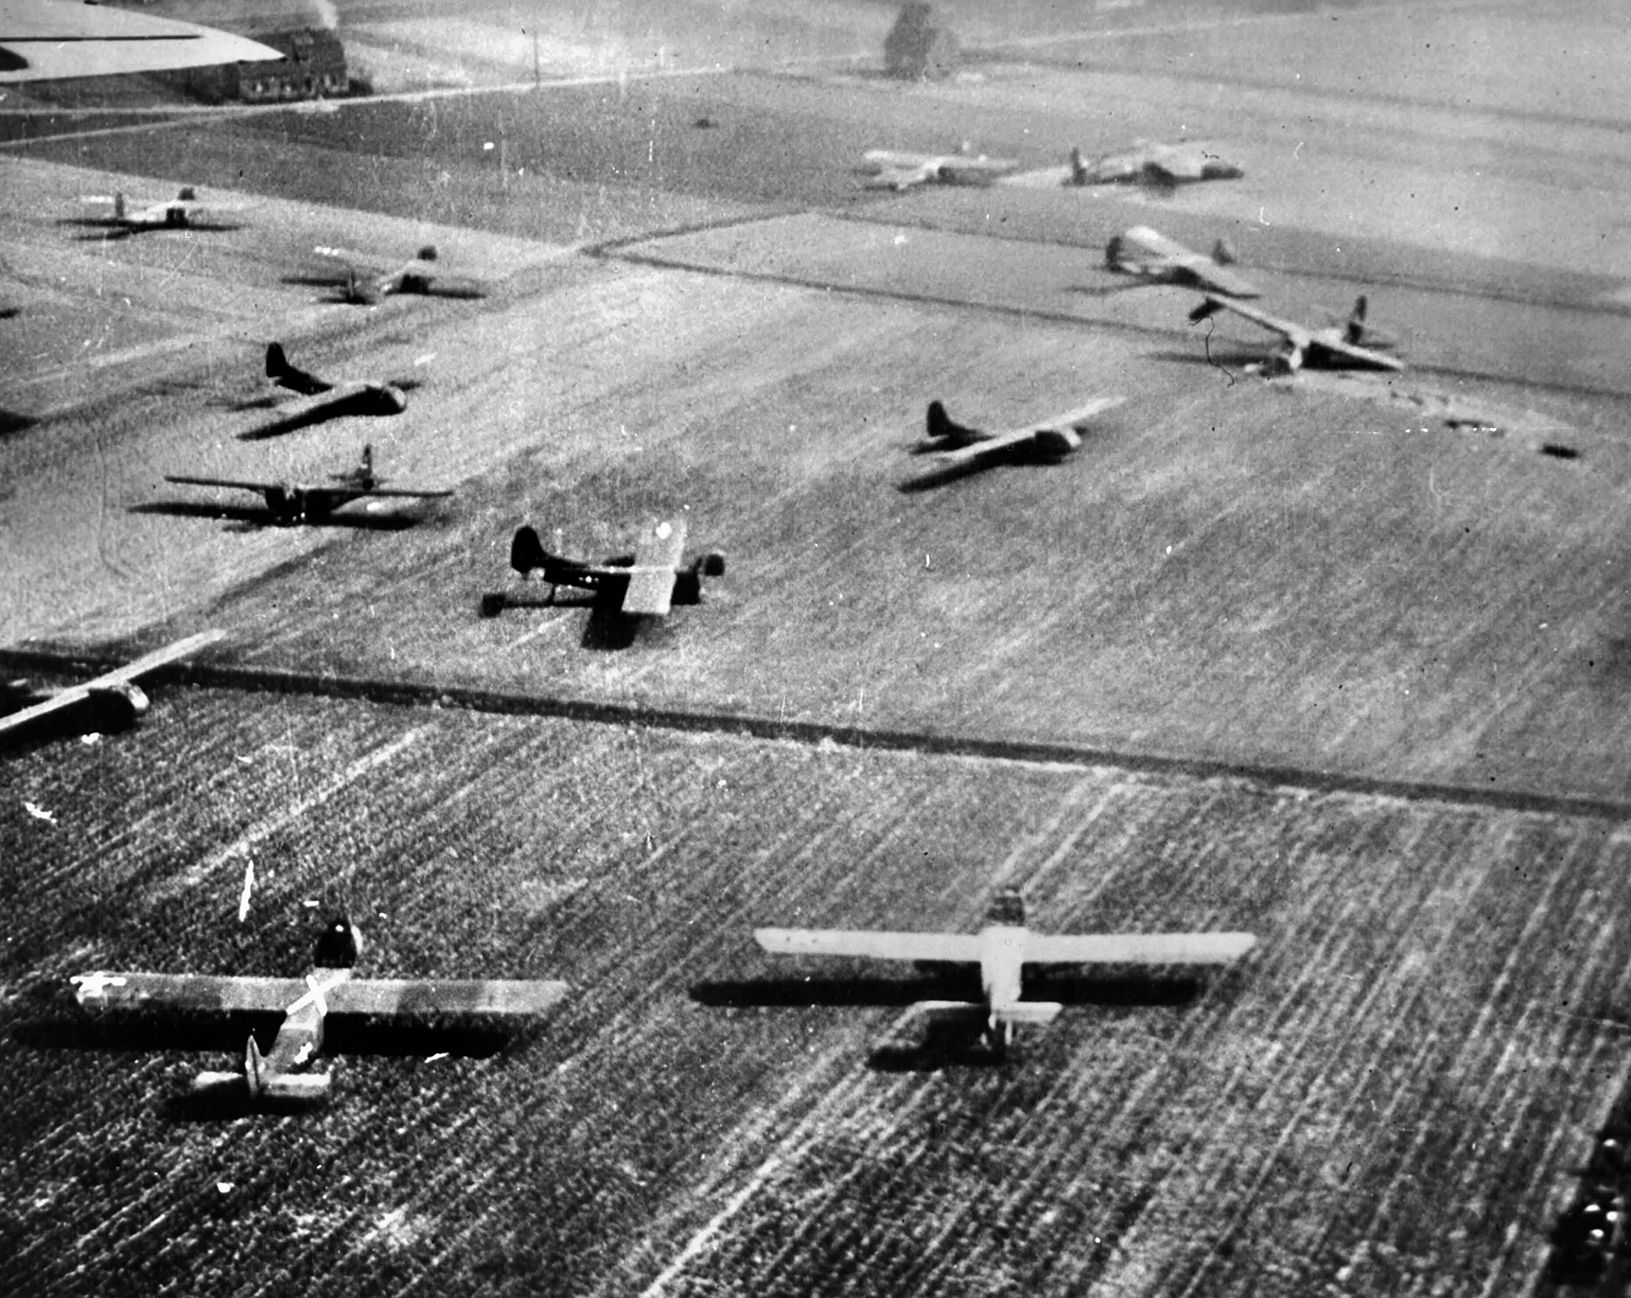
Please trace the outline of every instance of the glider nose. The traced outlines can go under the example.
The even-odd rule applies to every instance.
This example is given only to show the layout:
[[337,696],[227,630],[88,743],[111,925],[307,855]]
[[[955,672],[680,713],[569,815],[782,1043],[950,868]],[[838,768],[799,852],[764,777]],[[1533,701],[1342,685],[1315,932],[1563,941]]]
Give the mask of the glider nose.
[[313,961],[319,968],[340,969],[353,967],[358,959],[363,945],[361,933],[345,916],[337,916],[328,926],[317,942]]

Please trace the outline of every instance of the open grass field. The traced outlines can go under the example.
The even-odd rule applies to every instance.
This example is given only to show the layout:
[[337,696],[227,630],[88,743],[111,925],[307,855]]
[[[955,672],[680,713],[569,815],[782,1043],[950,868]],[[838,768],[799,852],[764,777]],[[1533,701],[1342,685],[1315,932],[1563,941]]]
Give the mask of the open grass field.
[[[450,1292],[994,1293],[1507,1292],[1533,1270],[1622,1070],[1626,839],[1616,822],[1079,767],[995,763],[293,699],[189,691],[164,703],[145,730],[117,744],[63,746],[13,761],[3,823],[7,893],[31,896],[6,933],[4,1227],[12,1277],[30,1291],[97,1293],[116,1280],[163,1293],[185,1274],[226,1292],[339,1292],[357,1282]],[[383,975],[564,977],[575,989],[558,1011],[493,1056],[434,1058],[434,1035],[384,1055],[342,1055],[332,1106],[301,1118],[199,1121],[175,1103],[191,1073],[241,1045],[224,1029],[154,1027],[145,1039],[61,1013],[62,978],[93,966],[276,972],[299,968],[319,917],[344,907],[366,928],[369,968]],[[1264,944],[1241,968],[1201,983],[1069,978],[1043,989],[1071,1007],[1004,1068],[938,1055],[903,1012],[913,975],[769,961],[748,939],[756,923],[973,927],[990,889],[1022,885],[1039,929],[1255,928]],[[257,878],[247,923],[235,919],[248,860]]]
[[[1626,1102],[1628,689],[1627,285],[1620,17],[1604,5],[1123,6],[1089,14],[1022,3],[944,6],[977,56],[949,83],[894,85],[867,68],[893,6],[582,6],[549,16],[535,90],[528,47],[498,6],[445,25],[429,6],[363,2],[341,15],[397,95],[323,111],[0,113],[0,484],[0,641],[102,660],[210,624],[232,636],[210,658],[235,690],[161,682],[139,733],[27,748],[4,759],[0,880],[16,903],[0,943],[0,1250],[18,1292],[592,1294],[1502,1294],[1532,1290],[1602,1124]],[[313,1116],[226,1118],[175,1103],[191,1073],[239,1054],[249,1023],[81,1022],[63,979],[91,967],[298,973],[320,921],[341,908],[363,925],[380,976],[565,978],[573,996],[510,1041],[335,1024],[335,1103]],[[1071,1006],[1002,1068],[946,1050],[905,1007],[941,986],[865,966],[772,962],[750,942],[755,924],[971,929],[1001,886],[1021,886],[1039,930],[1247,928],[1261,944],[1239,968],[1205,981],[1069,978],[1037,990]],[[1245,370],[1270,341],[1242,323],[1189,326],[1190,292],[1126,287],[1101,267],[1105,239],[1142,222],[1202,249],[1226,234],[1272,309],[1316,323],[1363,291],[1412,368],[1399,377],[1265,382]],[[620,551],[643,521],[677,513],[730,570],[663,626],[608,628],[575,598],[478,617],[522,521],[589,558]],[[1041,420],[1105,392],[1123,396],[1071,458],[903,494],[929,399],[985,427]],[[168,485],[165,473],[314,478],[350,467],[365,440],[396,483],[458,488],[442,507],[342,511],[332,529],[262,527],[247,498]],[[263,347],[279,337],[296,363],[337,378],[412,376],[408,411],[256,441]],[[1214,141],[1248,176],[1166,197],[1034,184],[1065,152],[1182,135]],[[429,241],[486,299],[341,305],[311,249],[332,243],[402,260]],[[1018,160],[1032,183],[880,195],[852,171],[867,147],[945,150],[959,145]],[[228,230],[103,239],[78,197],[189,185],[244,205]],[[431,706],[440,692],[586,716],[595,722]]]

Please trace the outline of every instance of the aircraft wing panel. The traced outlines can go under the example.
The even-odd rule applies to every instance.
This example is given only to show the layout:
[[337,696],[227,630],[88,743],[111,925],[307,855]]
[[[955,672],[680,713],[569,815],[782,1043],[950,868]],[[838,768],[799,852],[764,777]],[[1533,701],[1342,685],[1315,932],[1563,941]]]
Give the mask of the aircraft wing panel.
[[197,633],[157,649],[87,683],[86,688],[92,688],[105,683],[128,681],[168,663],[186,658],[226,638],[226,632],[216,629]]
[[314,254],[328,260],[341,262],[358,267],[367,267],[370,271],[381,272],[385,270],[385,259],[374,254],[361,252],[336,246],[318,245],[313,248]]
[[940,178],[951,183],[970,184],[989,183],[998,177],[1017,170],[1019,165],[1017,160],[981,157],[974,158],[950,157],[942,160],[938,168],[938,174]]
[[277,489],[284,484],[240,480],[236,480],[187,475],[165,475],[165,481],[178,484],[238,489],[259,493]]
[[927,183],[931,175],[925,170],[886,169],[870,176],[865,183],[867,188],[887,188],[899,191],[904,190],[915,185]]
[[1293,322],[1276,317],[1258,308],[1230,297],[1209,292],[1205,294],[1205,302],[1213,310],[1228,310],[1282,337],[1294,345],[1306,346],[1309,339],[1308,331]]
[[1326,354],[1364,366],[1400,371],[1405,368],[1403,361],[1393,356],[1374,350],[1332,339],[1313,339],[1306,346],[1305,351]]
[[1197,255],[1192,264],[1187,265],[1185,269],[1198,286],[1209,292],[1239,298],[1257,297],[1261,292],[1254,284],[1243,277],[1207,259]]
[[1032,433],[1045,429],[1078,428],[1094,416],[1124,404],[1126,398],[1118,394],[1096,398],[1077,408],[1032,425],[1027,431]]
[[1018,445],[1034,440],[1037,429],[1033,427],[1004,432],[939,454],[933,467],[934,474],[958,470],[989,462],[995,463],[1005,458],[1006,454]]
[[155,226],[164,224],[172,207],[177,207],[181,205],[161,202],[133,210],[127,208],[123,220],[125,224],[133,226]]
[[80,703],[89,697],[90,691],[84,684],[61,690],[46,699],[27,707],[0,717],[0,734],[25,728],[42,718]]
[[[327,971],[346,976],[338,982],[325,978],[318,985],[329,1014],[373,1015],[416,1014],[520,1015],[543,1012],[558,1003],[569,990],[568,984],[556,981],[351,979],[348,971]],[[286,1012],[313,991],[303,978],[105,972],[93,972],[74,977],[77,1000],[83,1008],[164,1008],[205,1012]]]
[[225,976],[194,974],[161,974],[134,972],[92,972],[72,977],[79,1005],[88,1009],[150,1007],[207,1012],[284,1012],[308,991],[307,983],[299,978]]
[[1256,937],[1250,933],[1228,932],[1192,933],[1060,935],[1029,934],[1025,954],[1025,963],[1044,964],[1225,964],[1238,958],[1256,946]]
[[1121,236],[1122,243],[1132,245],[1151,257],[1173,262],[1180,262],[1193,255],[1191,250],[1148,226],[1136,226],[1128,229]]
[[382,497],[387,498],[443,498],[452,496],[454,492],[450,489],[375,488],[358,492],[354,498],[359,499]]
[[687,530],[684,518],[662,522],[643,532],[637,542],[634,564],[629,570],[629,579],[621,607],[627,613],[663,615],[670,610],[676,571],[682,559]]
[[382,1015],[449,1014],[491,1016],[539,1014],[555,1006],[569,992],[569,985],[560,981],[511,980],[360,979],[337,986],[327,997],[330,1014]]
[[863,154],[864,163],[875,170],[895,170],[919,168],[935,160],[934,155],[882,149],[870,149]]
[[908,961],[962,963],[978,963],[982,955],[978,935],[871,931],[762,928],[754,930],[754,937],[763,949],[774,954],[842,956]]
[[268,46],[218,29],[171,19],[152,17],[116,8],[46,0],[25,0],[5,5],[0,30],[0,82],[108,75],[243,62],[282,60],[286,55]]

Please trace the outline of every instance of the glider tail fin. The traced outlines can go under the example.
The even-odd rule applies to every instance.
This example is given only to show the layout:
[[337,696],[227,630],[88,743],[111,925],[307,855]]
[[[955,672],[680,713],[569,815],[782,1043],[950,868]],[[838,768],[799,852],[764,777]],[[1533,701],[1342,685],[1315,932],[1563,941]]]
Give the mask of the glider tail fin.
[[320,1104],[328,1098],[332,1080],[331,1073],[287,1072],[267,1066],[252,1034],[246,1046],[244,1080],[251,1105],[265,1105],[274,1109],[301,1108]]
[[943,441],[955,445],[961,445],[979,439],[980,435],[974,430],[956,423],[948,415],[943,404],[938,400],[933,400],[928,406],[926,418],[926,437],[932,441]]
[[1082,186],[1086,184],[1088,172],[1081,150],[1078,146],[1073,146],[1070,151],[1069,162],[1071,183],[1077,186]]
[[114,198],[114,217],[116,221],[124,221],[127,216],[127,200],[122,191],[116,191]]
[[1368,300],[1366,295],[1361,294],[1357,298],[1353,309],[1348,319],[1345,330],[1345,338],[1348,343],[1358,345],[1363,341],[1366,331],[1366,318],[1368,310]]
[[543,546],[535,529],[530,526],[522,526],[516,533],[512,541],[510,560],[513,570],[525,575],[538,568],[544,567],[550,556]]
[[264,1059],[252,1033],[246,1044],[244,1067],[244,1079],[249,1097],[252,1101],[258,1098],[264,1092],[266,1072]]
[[1121,252],[1123,240],[1121,235],[1117,234],[1112,236],[1106,245],[1105,254],[1105,266],[1112,270],[1119,270],[1122,266]]
[[276,380],[287,377],[293,372],[293,368],[288,362],[282,345],[278,342],[271,342],[267,348],[265,362],[265,373],[267,378]]

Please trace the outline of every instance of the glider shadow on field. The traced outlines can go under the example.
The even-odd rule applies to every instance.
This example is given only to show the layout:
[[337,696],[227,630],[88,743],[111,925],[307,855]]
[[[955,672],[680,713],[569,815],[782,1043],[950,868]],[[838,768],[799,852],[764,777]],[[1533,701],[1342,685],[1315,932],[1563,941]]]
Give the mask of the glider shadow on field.
[[589,611],[580,639],[580,647],[592,651],[613,652],[628,650],[636,644],[664,643],[673,640],[676,634],[667,623],[647,615],[627,612],[619,606],[617,600],[602,593],[574,593],[564,596],[497,591],[484,594],[482,602],[482,616],[491,617],[506,609],[526,608],[541,609],[585,609]]
[[[159,1051],[196,1052],[241,1052],[248,1037],[272,1042],[282,1015],[275,1013],[236,1013],[223,1016],[157,1011],[111,1020],[42,1019],[20,1025],[10,1034],[16,1043],[33,1049],[128,1053]],[[443,1055],[454,1058],[494,1058],[515,1045],[529,1030],[503,1030],[456,1022],[405,1023],[337,1016],[326,1026],[324,1049],[337,1054],[416,1058]],[[182,1092],[165,1097],[163,1115],[174,1121],[215,1121],[279,1107],[275,1101],[253,1100],[246,1089],[224,1088]],[[288,1103],[287,1110],[299,1111],[301,1103]]]
[[[943,971],[928,970],[907,978],[863,974],[827,977],[788,977],[706,981],[693,985],[689,994],[699,1004],[718,1007],[905,1007],[922,1002],[977,999],[981,991],[978,970],[970,972],[956,966]],[[1109,1008],[1170,1007],[1191,1004],[1205,985],[1199,977],[1191,975],[1080,972],[1029,976],[1026,990],[1046,993],[1048,999],[1065,1005]]]
[[[248,532],[270,527],[285,528],[289,525],[265,506],[176,501],[157,501],[130,506],[130,513],[224,521],[233,525],[229,530]],[[400,531],[420,524],[421,519],[414,515],[398,512],[377,514],[336,514],[301,520],[301,525],[380,531]]]
[[[859,974],[847,977],[785,978],[707,981],[691,987],[691,998],[704,1006],[731,1008],[881,1007],[903,1009],[922,1003],[966,1001],[980,997],[979,972],[953,967],[924,971],[911,978]],[[1199,997],[1205,985],[1198,976],[1084,972],[1031,977],[1027,989],[1065,1006],[1121,1010],[1186,1007]],[[983,1024],[928,1014],[918,1017],[909,1030],[922,1032],[918,1039],[885,1041],[868,1053],[867,1067],[880,1072],[933,1071],[946,1066],[997,1066],[1004,1061],[1003,1051],[990,1048]]]

